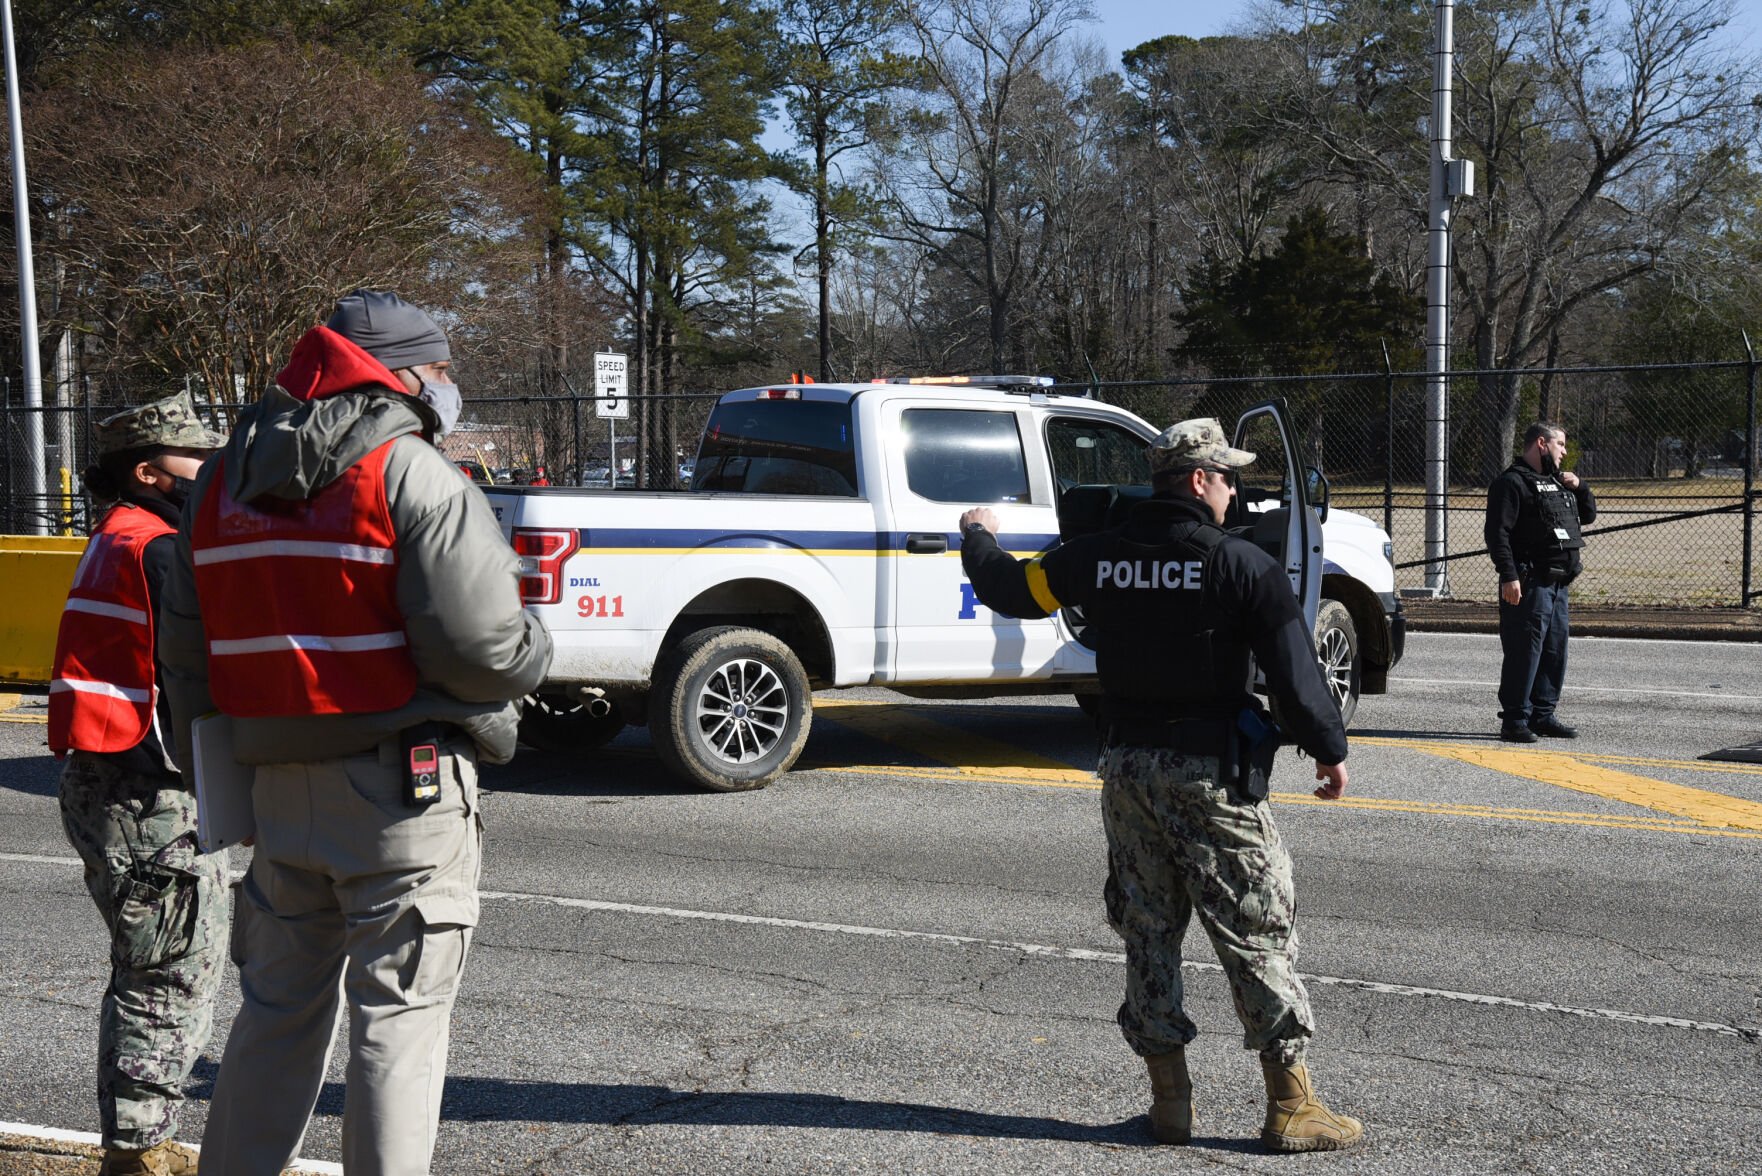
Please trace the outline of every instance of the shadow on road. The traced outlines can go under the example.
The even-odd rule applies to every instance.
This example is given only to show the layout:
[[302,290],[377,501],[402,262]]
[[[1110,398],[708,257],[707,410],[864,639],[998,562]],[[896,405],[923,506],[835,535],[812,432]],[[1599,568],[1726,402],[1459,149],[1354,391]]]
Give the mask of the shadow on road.
[[1500,742],[1497,729],[1484,732],[1440,731],[1429,731],[1413,729],[1385,729],[1352,727],[1348,732],[1348,738],[1361,737],[1469,742]]
[[61,766],[51,755],[35,756],[24,756],[7,759],[7,771],[0,778],[0,789],[38,796],[57,796]]
[[[1108,1124],[1087,1124],[1040,1116],[994,1113],[916,1103],[874,1101],[803,1092],[715,1092],[683,1091],[657,1085],[572,1083],[455,1076],[448,1078],[443,1097],[442,1120],[455,1123],[498,1122],[544,1122],[632,1127],[674,1125],[828,1128],[1128,1146],[1154,1146],[1143,1115]],[[186,1092],[191,1099],[208,1100],[219,1067],[205,1057],[194,1068]],[[1200,1136],[1190,1146],[1225,1152],[1258,1152],[1257,1140]],[[342,1114],[344,1084],[325,1083],[316,1106],[317,1114]]]
[[626,746],[628,733],[611,746],[577,754],[545,752],[522,746],[513,761],[506,765],[483,765],[480,778],[486,790],[571,796],[615,798],[696,794],[701,792],[668,772],[650,749],[645,737]]

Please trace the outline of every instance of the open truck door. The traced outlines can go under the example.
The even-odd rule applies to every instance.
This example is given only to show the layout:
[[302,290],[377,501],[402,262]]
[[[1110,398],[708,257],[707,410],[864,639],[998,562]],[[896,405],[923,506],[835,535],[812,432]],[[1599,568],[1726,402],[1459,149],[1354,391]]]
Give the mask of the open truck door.
[[1327,510],[1327,484],[1320,472],[1302,465],[1284,401],[1278,398],[1249,408],[1238,420],[1233,445],[1257,454],[1256,462],[1237,470],[1237,493],[1225,525],[1238,530],[1277,560],[1287,575],[1310,632],[1318,635],[1318,662],[1344,720],[1349,724],[1358,699],[1356,639],[1348,632],[1343,638],[1333,631],[1340,615],[1349,629],[1350,618],[1338,602],[1329,602],[1329,624],[1319,625],[1323,569],[1322,513]]

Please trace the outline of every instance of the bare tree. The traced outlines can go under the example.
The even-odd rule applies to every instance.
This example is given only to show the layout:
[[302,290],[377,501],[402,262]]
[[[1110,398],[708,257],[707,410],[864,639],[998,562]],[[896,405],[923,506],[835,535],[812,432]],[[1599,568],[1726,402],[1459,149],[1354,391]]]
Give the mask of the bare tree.
[[[1517,14],[1495,7],[1470,10],[1460,71],[1464,94],[1458,142],[1480,164],[1482,196],[1459,207],[1455,272],[1463,291],[1476,366],[1507,369],[1535,360],[1567,320],[1592,300],[1664,265],[1719,214],[1722,196],[1742,183],[1758,126],[1757,64],[1728,50],[1722,34],[1731,14],[1730,0],[1632,0],[1611,4],[1542,0]],[[1480,474],[1489,479],[1510,460],[1517,423],[1520,385],[1515,374],[1482,377],[1481,394],[1485,431]]]
[[494,304],[498,285],[531,274],[522,227],[537,209],[528,171],[510,166],[508,148],[474,127],[462,111],[436,100],[414,73],[380,73],[330,50],[261,45],[231,49],[126,50],[85,56],[52,87],[33,95],[27,114],[28,143],[44,213],[45,241],[66,272],[65,325],[86,335],[103,369],[128,380],[178,386],[194,378],[216,402],[258,393],[275,371],[292,341],[341,294],[359,285],[389,286],[436,305]]
[[[1702,254],[1697,242],[1719,224],[1748,175],[1749,149],[1758,128],[1758,70],[1754,60],[1729,47],[1730,0],[1478,0],[1457,5],[1456,152],[1478,164],[1477,195],[1456,205],[1453,269],[1461,293],[1458,318],[1478,369],[1513,369],[1536,361],[1594,301],[1665,265]],[[1280,122],[1294,142],[1303,142],[1314,178],[1348,190],[1368,240],[1421,242],[1425,223],[1430,7],[1357,0],[1287,2],[1299,23],[1276,35],[1289,52]],[[1492,478],[1509,460],[1517,424],[1521,378],[1510,372],[1479,377],[1480,478]]]
[[[1063,36],[1092,15],[1087,0],[914,0],[905,9],[926,73],[925,89],[897,109],[897,149],[880,174],[889,209],[897,221],[896,239],[930,250],[982,297],[988,321],[987,360],[995,371],[1009,367],[1014,305],[1037,271],[1036,245],[1044,195],[1027,185],[1021,164],[1036,130],[1023,119],[1033,81],[1048,82],[1062,65],[1056,50]],[[1069,94],[1077,89],[1068,75],[1049,82]]]

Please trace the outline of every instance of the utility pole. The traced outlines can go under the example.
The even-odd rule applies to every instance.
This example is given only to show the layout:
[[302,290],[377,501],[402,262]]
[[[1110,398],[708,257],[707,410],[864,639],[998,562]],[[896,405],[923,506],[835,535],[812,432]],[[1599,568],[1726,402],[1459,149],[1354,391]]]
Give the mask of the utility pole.
[[28,529],[34,534],[49,534],[49,502],[45,474],[45,451],[42,391],[29,214],[11,0],[0,0],[0,36],[4,47],[19,280],[19,324],[25,404],[27,492],[33,505],[33,521]]
[[1432,136],[1427,251],[1425,494],[1425,589],[1428,595],[1447,596],[1448,482],[1449,364],[1451,224],[1453,199],[1473,194],[1473,161],[1452,158],[1453,31],[1454,0],[1436,0],[1431,125]]

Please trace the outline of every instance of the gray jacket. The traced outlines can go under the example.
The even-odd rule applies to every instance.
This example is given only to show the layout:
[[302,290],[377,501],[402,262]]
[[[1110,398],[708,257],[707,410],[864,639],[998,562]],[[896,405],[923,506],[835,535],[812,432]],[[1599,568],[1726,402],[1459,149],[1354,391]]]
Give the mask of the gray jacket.
[[[434,424],[431,410],[414,398],[370,389],[301,402],[277,386],[244,412],[224,451],[227,488],[237,501],[309,498],[385,442],[394,440],[385,465],[386,495],[398,550],[397,597],[419,683],[415,696],[401,708],[364,714],[237,719],[234,745],[242,763],[310,762],[366,751],[405,728],[430,719],[455,724],[472,735],[485,762],[505,763],[514,755],[519,700],[542,683],[551,661],[552,641],[540,622],[519,605],[517,561],[483,495],[419,433]],[[190,722],[227,704],[209,693],[206,637],[193,572],[190,528],[221,461],[206,464],[192,491],[177,538],[177,557],[166,585],[158,647],[177,736],[179,762],[188,770]]]

